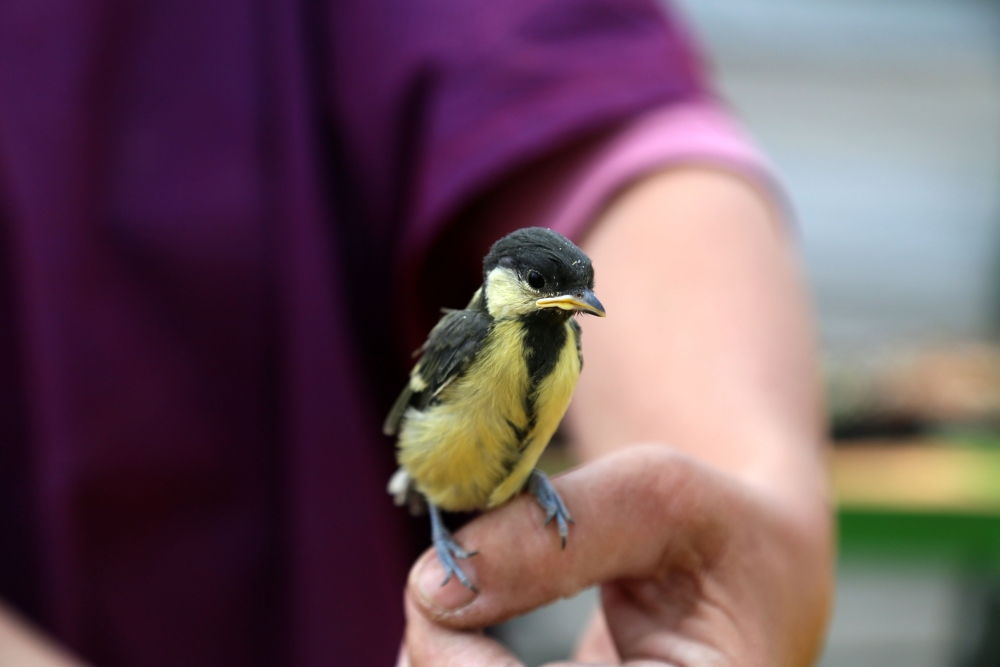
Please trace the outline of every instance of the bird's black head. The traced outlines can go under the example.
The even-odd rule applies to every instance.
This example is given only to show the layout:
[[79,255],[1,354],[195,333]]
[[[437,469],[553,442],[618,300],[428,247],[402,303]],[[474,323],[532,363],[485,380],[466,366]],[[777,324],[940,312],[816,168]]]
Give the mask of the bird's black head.
[[590,259],[573,243],[557,232],[542,228],[524,228],[511,233],[495,243],[484,260],[484,292],[489,312],[496,318],[521,317],[547,309],[566,314],[581,312],[604,316],[606,311],[593,293],[594,273]]

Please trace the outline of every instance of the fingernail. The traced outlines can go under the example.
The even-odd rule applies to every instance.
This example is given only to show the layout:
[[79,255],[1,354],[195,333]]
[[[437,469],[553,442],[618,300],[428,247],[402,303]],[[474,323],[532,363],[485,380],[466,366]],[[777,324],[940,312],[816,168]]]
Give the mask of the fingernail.
[[[450,611],[455,610],[469,603],[476,598],[477,592],[466,587],[453,576],[442,586],[446,576],[445,571],[436,557],[432,556],[426,559],[417,577],[418,587],[424,598],[431,604],[441,609]],[[474,574],[467,561],[463,561],[461,568],[471,579]]]

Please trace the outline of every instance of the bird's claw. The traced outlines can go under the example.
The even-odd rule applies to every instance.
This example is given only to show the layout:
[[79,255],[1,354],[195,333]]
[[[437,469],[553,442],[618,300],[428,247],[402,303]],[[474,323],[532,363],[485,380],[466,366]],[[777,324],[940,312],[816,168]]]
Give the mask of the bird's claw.
[[458,565],[455,559],[464,559],[475,556],[477,552],[465,552],[449,535],[433,540],[439,561],[446,573],[445,579],[441,582],[441,586],[446,585],[454,575],[461,584],[475,592],[479,592]]
[[529,478],[529,491],[534,495],[546,514],[546,518],[543,525],[548,525],[552,520],[556,519],[561,540],[562,549],[565,549],[568,532],[568,524],[575,524],[567,508],[556,490],[546,475],[539,470],[534,469]]
[[438,559],[446,575],[440,586],[446,585],[454,575],[461,584],[473,591],[479,593],[477,589],[458,565],[455,559],[466,559],[476,555],[479,551],[466,552],[461,546],[456,543],[442,521],[437,507],[429,503],[432,528],[432,539]]

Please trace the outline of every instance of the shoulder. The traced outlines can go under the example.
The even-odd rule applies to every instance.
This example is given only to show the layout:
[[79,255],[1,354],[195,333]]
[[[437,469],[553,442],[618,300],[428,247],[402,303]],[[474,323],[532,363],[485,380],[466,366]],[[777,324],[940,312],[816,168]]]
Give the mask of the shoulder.
[[423,354],[413,369],[408,383],[392,407],[383,427],[383,432],[388,435],[395,435],[406,409],[411,406],[421,409],[428,405],[441,390],[461,374],[476,357],[491,329],[493,319],[488,313],[475,309],[447,310],[430,333],[426,342],[418,351]]
[[464,371],[471,361],[477,356],[492,328],[494,320],[487,312],[476,309],[447,311],[431,332],[422,350],[424,354],[413,370],[412,376],[429,389],[431,396]]
[[471,343],[481,342],[488,332],[494,320],[487,312],[478,309],[448,310],[431,331],[423,348],[425,361],[428,355],[452,348],[465,346]]

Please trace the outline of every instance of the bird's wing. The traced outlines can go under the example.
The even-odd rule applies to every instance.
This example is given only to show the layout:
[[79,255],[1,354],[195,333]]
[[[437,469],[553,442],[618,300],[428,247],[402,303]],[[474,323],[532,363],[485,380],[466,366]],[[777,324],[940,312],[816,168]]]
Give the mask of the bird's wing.
[[432,330],[422,349],[423,355],[412,371],[410,380],[394,404],[383,426],[383,432],[388,436],[396,433],[405,410],[412,405],[422,409],[448,384],[462,373],[479,351],[494,319],[487,313],[478,309],[447,311]]

